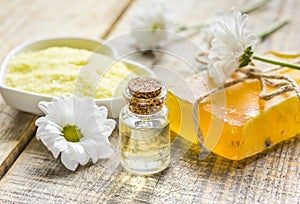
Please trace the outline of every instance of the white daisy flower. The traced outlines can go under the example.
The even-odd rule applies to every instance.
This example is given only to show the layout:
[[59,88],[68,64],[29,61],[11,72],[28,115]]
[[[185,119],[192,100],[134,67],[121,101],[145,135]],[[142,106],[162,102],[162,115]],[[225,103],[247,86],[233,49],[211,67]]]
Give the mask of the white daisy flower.
[[212,39],[209,43],[210,47],[208,51],[207,61],[209,74],[213,79],[216,84],[220,84],[227,80],[236,70],[240,67],[246,66],[251,60],[252,50],[258,38],[255,34],[247,30],[245,26],[247,21],[248,16],[244,14],[231,12],[231,13],[223,15],[219,17],[212,23],[211,28]]
[[162,2],[158,3],[156,2],[149,5],[140,8],[138,15],[132,19],[132,31],[135,31],[132,33],[133,41],[134,45],[140,50],[145,51],[154,49],[158,49],[166,45],[167,37],[167,32],[164,32],[170,28],[170,22],[167,18],[164,4]]
[[115,127],[115,121],[106,117],[108,113],[106,107],[99,107],[95,105],[94,99],[90,97],[82,98],[75,96],[67,97],[63,96],[55,98],[50,102],[43,101],[39,103],[39,107],[46,115],[37,119],[36,126],[38,126],[36,137],[42,141],[45,146],[50,150],[55,158],[57,158],[61,152],[61,161],[65,167],[73,171],[77,168],[78,164],[85,165],[91,159],[95,164],[98,159],[109,157],[113,151],[110,145],[108,138]]

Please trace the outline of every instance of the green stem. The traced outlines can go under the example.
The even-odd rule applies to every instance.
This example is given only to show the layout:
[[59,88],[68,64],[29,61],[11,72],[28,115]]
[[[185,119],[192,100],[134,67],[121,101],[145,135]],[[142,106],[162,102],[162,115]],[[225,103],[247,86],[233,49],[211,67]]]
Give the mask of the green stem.
[[284,66],[282,67],[287,67],[300,70],[300,65],[293,64],[285,62],[275,60],[266,58],[259,56],[254,55],[253,58],[253,59],[261,61],[272,64],[277,65]]
[[204,24],[198,24],[189,26],[183,25],[178,25],[176,28],[176,33],[177,33],[187,30],[198,30],[204,27],[206,25]]
[[265,5],[271,1],[269,0],[259,0],[261,1],[256,1],[252,2],[249,4],[241,8],[240,11],[242,13],[249,13]]
[[259,38],[263,40],[273,33],[281,28],[290,22],[290,20],[286,18],[285,19],[281,19],[272,24],[264,31],[259,34],[258,35]]

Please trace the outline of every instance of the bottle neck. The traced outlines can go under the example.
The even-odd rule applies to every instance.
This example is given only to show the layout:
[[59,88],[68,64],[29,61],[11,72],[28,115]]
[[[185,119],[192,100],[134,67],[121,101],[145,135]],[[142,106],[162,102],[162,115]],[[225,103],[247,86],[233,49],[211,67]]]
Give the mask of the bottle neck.
[[133,112],[130,110],[128,105],[126,105],[126,109],[127,115],[128,113],[131,117],[132,116],[139,118],[142,118],[146,120],[151,120],[152,118],[161,117],[167,115],[168,115],[168,110],[166,106],[164,104],[163,107],[159,111],[152,114],[138,114],[134,112]]
[[142,115],[151,115],[157,113],[162,110],[163,107],[167,97],[167,90],[163,87],[161,92],[158,96],[151,98],[146,98],[148,99],[142,98],[134,97],[130,94],[128,89],[125,89],[124,94],[124,96],[128,104],[128,107],[131,112],[135,114]]

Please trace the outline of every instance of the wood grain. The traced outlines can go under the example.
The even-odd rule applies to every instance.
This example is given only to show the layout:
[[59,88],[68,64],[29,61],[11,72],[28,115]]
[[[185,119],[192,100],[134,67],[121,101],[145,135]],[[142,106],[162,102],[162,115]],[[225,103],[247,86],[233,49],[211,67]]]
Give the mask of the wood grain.
[[33,120],[34,121],[35,117],[30,114],[22,113],[14,110],[8,106],[4,104],[4,103],[1,97],[0,102],[0,111],[1,109],[0,118],[0,133],[1,131],[0,140],[0,178],[8,169],[31,139],[33,137],[35,128]]
[[28,0],[12,1],[0,0],[0,37],[0,60],[3,60],[4,56],[14,47],[21,43],[32,40],[42,38],[66,36],[89,37],[93,38],[103,37],[110,31],[111,27],[127,7],[132,0],[127,0],[122,1],[114,0],[109,1],[101,0],[88,0],[84,1],[78,0],[66,0],[62,1],[56,0]]
[[[103,36],[111,29],[110,27],[119,17],[129,4],[130,0],[120,2],[116,0],[110,1],[87,0],[83,2],[78,0],[74,1],[68,0],[64,1],[40,0],[32,0],[12,1],[0,0],[0,60],[1,62],[11,49],[21,43],[39,38],[43,38],[63,36],[78,36],[96,38]],[[5,104],[2,98],[0,98],[0,179],[15,160],[34,135],[35,131],[34,121],[36,120],[36,116],[16,111]]]
[[65,169],[59,161],[54,159],[41,142],[34,139],[21,155],[11,169],[3,178],[0,183],[0,201],[31,203],[271,203],[277,202],[282,203],[297,203],[299,192],[299,182],[300,142],[299,138],[282,143],[276,147],[251,158],[238,162],[230,161],[211,153],[205,160],[198,160],[199,152],[198,148],[192,145],[186,153],[181,151],[183,146],[190,146],[191,144],[181,139],[172,145],[172,161],[170,167],[161,173],[150,176],[137,176],[126,173],[120,167],[110,168],[108,162],[104,162],[79,168],[76,172],[71,172]]
[[[199,160],[199,149],[182,138],[178,137],[172,145],[172,161],[170,167],[161,173],[150,176],[137,176],[126,173],[120,166],[112,167],[113,161],[105,161],[99,162],[95,165],[88,165],[80,168],[74,173],[65,169],[59,160],[55,160],[39,140],[33,139],[0,182],[0,201],[16,203],[147,203],[260,203],[300,203],[300,141],[299,137],[290,140],[279,144],[273,148],[255,156],[238,162],[230,161],[211,153],[204,160]],[[298,51],[300,44],[298,38],[300,18],[297,10],[300,2],[296,0],[285,1],[281,0],[273,0],[270,4],[252,13],[253,17],[250,24],[257,33],[266,26],[282,16],[289,16],[293,18],[293,22],[282,30],[260,44],[257,50],[261,52],[269,49]],[[167,0],[167,7],[169,11],[168,15],[174,21],[185,24],[192,24],[207,20],[218,12],[233,7],[239,8],[248,1],[231,0],[225,1],[212,0],[208,1],[189,0],[183,1]],[[120,35],[128,33],[130,26],[130,20],[147,1],[135,1],[117,23],[108,38],[116,42],[121,39],[123,52],[127,53],[130,45]],[[129,57],[144,63],[159,73],[159,67],[175,67],[180,74],[187,74],[185,65],[179,60],[164,54],[153,57],[135,53]],[[198,38],[191,37],[194,43],[200,43]],[[168,83],[173,83],[171,79],[166,79]],[[117,137],[118,133],[114,132],[113,138]]]

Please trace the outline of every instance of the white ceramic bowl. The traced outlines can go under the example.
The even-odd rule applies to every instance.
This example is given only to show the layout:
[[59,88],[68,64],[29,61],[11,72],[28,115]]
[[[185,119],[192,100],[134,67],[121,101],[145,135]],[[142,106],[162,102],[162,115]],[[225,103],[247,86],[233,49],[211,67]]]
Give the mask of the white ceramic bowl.
[[[39,40],[27,43],[22,44],[11,51],[5,59],[1,66],[0,81],[0,91],[6,103],[11,106],[21,111],[32,113],[37,115],[41,115],[43,114],[37,106],[40,101],[51,101],[53,97],[45,95],[37,94],[6,86],[5,81],[6,67],[11,58],[20,53],[28,51],[36,51],[52,47],[69,46],[67,47],[79,48],[88,50],[113,57],[117,57],[117,53],[115,49],[111,46],[106,43],[102,40],[96,40],[92,39],[80,38],[70,37],[72,38],[55,38]],[[95,100],[97,105],[103,105],[107,107],[109,112],[109,117],[117,118],[121,109],[125,103],[121,95],[120,97],[97,99]],[[132,67],[138,75],[155,77],[154,73],[143,65],[139,63],[133,61],[127,60],[123,60],[124,63]]]

